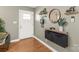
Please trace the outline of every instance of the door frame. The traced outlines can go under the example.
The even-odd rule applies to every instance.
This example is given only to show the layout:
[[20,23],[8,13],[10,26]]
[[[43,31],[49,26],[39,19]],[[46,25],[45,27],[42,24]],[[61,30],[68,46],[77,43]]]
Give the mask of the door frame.
[[18,37],[20,40],[20,23],[19,25],[20,21],[20,11],[27,11],[28,13],[30,13],[28,12],[33,13],[33,32],[32,36],[34,36],[34,12],[32,11],[25,10],[19,9],[19,16],[18,27],[18,35],[19,33]]

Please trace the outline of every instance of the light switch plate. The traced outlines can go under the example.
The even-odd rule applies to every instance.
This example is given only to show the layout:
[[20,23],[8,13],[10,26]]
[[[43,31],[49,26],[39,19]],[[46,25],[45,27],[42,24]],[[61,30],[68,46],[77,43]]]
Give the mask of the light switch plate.
[[17,21],[13,21],[13,24],[17,24]]

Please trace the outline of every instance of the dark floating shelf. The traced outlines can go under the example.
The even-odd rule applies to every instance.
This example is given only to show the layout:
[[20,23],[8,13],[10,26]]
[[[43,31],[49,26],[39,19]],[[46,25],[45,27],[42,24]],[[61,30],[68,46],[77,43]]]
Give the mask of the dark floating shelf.
[[68,47],[68,35],[67,34],[63,34],[55,31],[45,30],[45,38],[51,41],[52,42],[53,42],[58,45],[65,48]]

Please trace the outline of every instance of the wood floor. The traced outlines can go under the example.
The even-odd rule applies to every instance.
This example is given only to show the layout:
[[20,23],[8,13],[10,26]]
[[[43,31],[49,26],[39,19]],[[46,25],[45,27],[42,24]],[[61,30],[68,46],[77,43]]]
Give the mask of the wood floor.
[[29,39],[24,39],[20,41],[13,43],[11,43],[8,51],[6,52],[50,52],[52,51],[45,46],[39,42],[34,38],[27,38]]

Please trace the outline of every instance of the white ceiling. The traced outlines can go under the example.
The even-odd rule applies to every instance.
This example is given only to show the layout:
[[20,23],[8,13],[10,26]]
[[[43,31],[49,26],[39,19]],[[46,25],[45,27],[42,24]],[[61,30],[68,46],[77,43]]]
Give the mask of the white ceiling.
[[38,7],[36,6],[30,6],[28,7],[34,8]]

